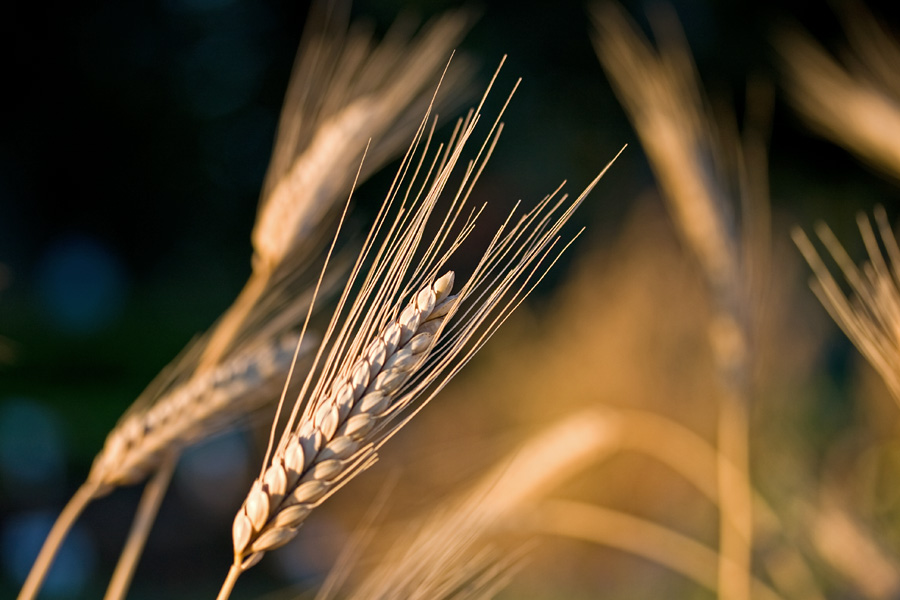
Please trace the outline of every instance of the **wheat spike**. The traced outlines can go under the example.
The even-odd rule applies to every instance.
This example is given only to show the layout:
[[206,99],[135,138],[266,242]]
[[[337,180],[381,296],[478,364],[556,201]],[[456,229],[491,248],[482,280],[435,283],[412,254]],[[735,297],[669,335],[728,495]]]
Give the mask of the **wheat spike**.
[[274,549],[290,540],[307,515],[352,468],[369,449],[365,447],[365,439],[381,419],[389,414],[398,391],[427,357],[455,298],[448,297],[453,281],[453,273],[449,272],[432,284],[423,288],[394,321],[373,340],[345,375],[335,380],[329,393],[317,403],[313,418],[305,422],[299,431],[291,435],[283,451],[277,451],[263,477],[255,482],[234,521],[233,534],[235,552],[245,570],[266,551]]
[[[260,347],[236,356],[219,367],[191,379],[168,394],[165,402],[155,403],[144,412],[128,414],[109,435],[102,450],[96,457],[87,480],[98,486],[97,497],[110,491],[115,487],[139,483],[156,468],[163,453],[179,450],[190,443],[226,426],[241,414],[261,405],[279,391],[297,349],[298,335],[287,335],[279,343]],[[300,351],[304,355],[311,344],[307,343]]]
[[[512,217],[498,230],[472,274],[452,297],[453,275],[444,265],[473,229],[477,212],[467,219],[461,219],[469,195],[502,130],[497,120],[475,158],[468,163],[456,193],[447,199],[447,213],[435,216],[435,208],[480,118],[480,106],[457,124],[451,145],[439,148],[430,161],[425,162],[434,125],[429,129],[427,113],[355,264],[317,355],[277,445],[272,449],[235,520],[233,529],[234,561],[218,598],[227,598],[240,574],[257,563],[266,552],[292,540],[309,511],[374,461],[376,450],[442,388],[478,350],[527,293],[536,268],[550,250],[559,230],[599,179],[599,175],[578,198],[566,205],[566,195],[554,200],[558,190],[512,224]],[[431,220],[439,225],[438,233],[426,238],[425,229]],[[388,214],[397,202],[395,218],[390,220]]]
[[[289,87],[272,160],[265,180],[257,220],[252,233],[255,270],[273,269],[300,246],[316,243],[314,226],[335,208],[332,198],[348,193],[359,160],[369,140],[373,141],[360,175],[363,179],[401,150],[419,120],[409,121],[408,114],[420,115],[431,99],[436,74],[446,65],[449,54],[468,28],[471,18],[464,10],[451,11],[428,23],[414,40],[407,39],[408,24],[399,21],[378,48],[373,47],[370,34],[358,28],[347,34],[346,4],[330,2],[320,24],[314,15],[297,57],[296,74]],[[462,84],[469,71],[465,58],[459,57],[443,77],[444,94],[437,100],[443,107],[458,103]],[[317,94],[309,87],[323,84],[329,89]],[[307,197],[307,202],[296,203],[297,195]]]

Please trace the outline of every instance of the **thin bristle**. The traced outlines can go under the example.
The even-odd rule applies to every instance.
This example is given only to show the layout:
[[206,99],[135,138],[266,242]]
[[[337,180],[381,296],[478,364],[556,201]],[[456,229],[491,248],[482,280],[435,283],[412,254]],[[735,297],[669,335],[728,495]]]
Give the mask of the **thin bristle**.
[[353,470],[346,468],[365,458],[372,451],[366,439],[378,420],[388,417],[405,382],[427,355],[445,316],[431,317],[438,298],[446,295],[453,278],[452,272],[419,292],[397,319],[389,324],[367,347],[353,364],[345,365],[340,376],[333,380],[327,394],[310,400],[310,416],[285,438],[284,452],[276,452],[261,480],[257,480],[235,521],[234,530],[236,561],[243,565],[259,560],[256,555],[272,549],[290,539],[305,517]]

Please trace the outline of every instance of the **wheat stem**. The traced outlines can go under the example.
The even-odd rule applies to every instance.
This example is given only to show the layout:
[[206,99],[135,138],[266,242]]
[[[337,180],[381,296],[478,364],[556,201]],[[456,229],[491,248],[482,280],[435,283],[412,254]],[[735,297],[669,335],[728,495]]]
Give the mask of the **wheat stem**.
[[201,372],[212,368],[221,363],[223,357],[247,323],[249,317],[267,291],[272,272],[269,263],[264,263],[258,267],[256,263],[250,277],[236,299],[221,317],[212,332],[197,365],[197,372]]
[[147,482],[127,539],[104,597],[105,600],[120,600],[125,597],[144,547],[163,499],[166,493],[179,458],[179,453],[169,453],[162,461],[152,478]]
[[231,594],[235,584],[242,571],[241,570],[238,565],[232,565],[229,570],[228,574],[217,596],[217,600],[228,600]]
[[730,600],[749,600],[750,587],[751,545],[753,530],[753,507],[748,472],[749,466],[747,396],[729,389],[721,395],[719,403],[719,414],[717,436],[718,447],[716,476],[719,498],[719,532],[720,540],[718,568],[719,597]]
[[[748,265],[759,264],[754,249],[759,240],[739,236],[733,214],[735,206],[730,189],[744,190],[742,206],[749,216],[758,212],[745,184],[748,166],[742,145],[721,143],[716,122],[709,114],[689,49],[671,13],[653,21],[658,45],[653,46],[615,3],[599,5],[593,16],[599,35],[595,36],[596,51],[633,123],[667,199],[669,209],[680,233],[702,268],[715,309],[710,324],[713,359],[723,388],[718,401],[717,441],[721,455],[717,468],[720,528],[719,597],[724,600],[748,600],[752,544],[752,497],[749,481],[748,418],[749,388],[752,303]],[[730,155],[737,164],[737,176],[727,173],[736,169],[727,161]],[[764,232],[765,228],[746,228],[748,234]],[[741,566],[734,570],[729,561]]]
[[[720,480],[744,481],[744,475],[713,446],[692,430],[669,419],[653,413],[637,410],[617,410],[614,414],[621,432],[621,449],[641,453],[666,465],[686,480],[715,506],[720,509]],[[750,487],[749,492],[752,498],[754,513],[759,516],[753,522],[755,533],[763,547],[770,548],[779,555],[780,566],[790,564],[790,573],[772,574],[773,581],[783,595],[788,597],[824,600],[825,596],[818,587],[815,577],[802,554],[781,538],[789,536],[778,516],[766,500]]]
[[98,487],[94,482],[85,481],[73,495],[60,514],[47,537],[18,596],[18,600],[31,600],[36,597],[41,586],[65,537],[77,518],[94,497]]

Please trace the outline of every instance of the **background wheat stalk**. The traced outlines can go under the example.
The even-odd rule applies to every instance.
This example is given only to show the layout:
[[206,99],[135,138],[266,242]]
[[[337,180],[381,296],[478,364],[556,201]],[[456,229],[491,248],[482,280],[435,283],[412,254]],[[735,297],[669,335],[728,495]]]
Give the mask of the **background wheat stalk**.
[[[390,546],[373,569],[353,585],[347,596],[355,600],[370,600],[395,598],[463,600],[467,598],[493,598],[527,559],[528,546],[519,541],[510,549],[496,539],[503,533],[528,531],[520,525],[541,499],[553,494],[561,483],[582,473],[586,467],[606,456],[615,447],[618,436],[615,420],[608,419],[606,411],[589,409],[567,416],[524,441],[467,490],[433,509],[425,518],[412,523]],[[316,599],[328,600],[337,596],[337,591],[325,584]]]
[[[767,208],[744,198],[765,198],[767,174],[753,165],[767,161],[759,130],[740,140],[726,103],[713,119],[697,72],[729,87],[747,68],[773,72],[766,43],[773,5],[737,6],[699,2],[681,15],[699,65],[696,69],[669,16],[650,18],[657,40],[615,47],[606,60],[630,65],[612,83],[644,144],[667,203],[659,206],[654,193],[598,208],[597,244],[550,294],[523,308],[472,368],[427,411],[417,412],[432,386],[401,410],[394,392],[422,384],[467,320],[467,308],[491,299],[491,292],[462,294],[471,275],[460,252],[443,265],[388,285],[382,310],[370,309],[389,269],[364,286],[381,245],[375,242],[357,272],[351,222],[345,228],[321,284],[271,448],[240,514],[248,544],[277,543],[302,521],[305,532],[253,574],[260,591],[301,575],[310,586],[360,504],[379,504],[396,519],[415,513],[436,517],[423,537],[404,538],[376,579],[359,578],[366,564],[342,565],[355,593],[488,598],[509,582],[511,597],[609,596],[690,597],[698,593],[807,600],[835,597],[894,598],[898,588],[898,515],[894,320],[898,278],[892,228],[896,189],[794,128],[795,115],[777,105],[772,169],[777,214],[792,222],[808,213],[864,206],[860,229],[868,257],[857,258],[844,222],[827,217],[836,233],[801,242],[814,270],[813,288],[875,368],[857,370],[842,346],[827,347],[827,317],[796,273],[788,235],[773,234],[776,261],[767,261]],[[18,83],[12,70],[9,99],[25,100],[8,123],[14,145],[0,156],[4,195],[0,262],[11,266],[1,317],[21,352],[0,401],[0,563],[16,588],[22,579],[11,559],[29,555],[28,537],[12,534],[66,482],[58,468],[39,488],[9,470],[9,445],[23,450],[28,476],[40,472],[41,448],[10,429],[13,393],[35,406],[55,401],[69,431],[103,419],[104,403],[127,360],[105,360],[91,344],[131,352],[130,331],[116,323],[111,339],[67,336],[31,292],[15,303],[57,228],[29,214],[30,203],[72,227],[85,225],[69,211],[93,198],[134,186],[133,171],[82,144],[87,127],[100,146],[142,158],[132,168],[151,174],[155,164],[171,170],[174,201],[145,186],[170,233],[234,174],[212,183],[209,159],[173,149],[160,164],[146,158],[155,141],[174,139],[188,149],[206,132],[225,150],[224,128],[261,129],[267,108],[251,100],[231,114],[198,116],[183,102],[146,116],[147,98],[187,92],[187,53],[233,34],[236,52],[276,48],[293,11],[243,2],[174,2],[159,7],[70,6],[66,11],[41,11],[26,51],[9,56],[36,79]],[[356,175],[365,143],[373,137],[360,177],[376,170],[383,142],[405,146],[416,129],[451,49],[416,45],[409,25],[394,26],[376,48],[366,26],[345,29],[346,3],[318,8],[326,36],[307,36],[295,67],[311,85],[291,85],[253,236],[253,274],[238,303],[163,374],[111,435],[89,478],[105,490],[149,477],[134,527],[148,531],[183,445],[245,418],[244,408],[220,422],[214,416],[234,397],[248,398],[247,407],[275,400],[288,375],[331,231]],[[471,196],[522,192],[561,162],[576,172],[590,161],[593,148],[629,135],[592,61],[582,6],[523,4],[512,15],[492,5],[470,47],[495,54],[499,47],[526,63],[528,128],[513,135],[506,174],[496,160]],[[879,18],[841,7],[840,24],[792,4],[778,3],[776,12],[796,17],[812,34],[778,39],[787,98],[814,129],[895,177],[898,43],[890,30],[893,8],[881,5]],[[456,497],[462,479],[514,430],[598,403],[642,408],[611,410],[602,417],[616,432],[602,456],[556,497],[515,509],[499,542],[514,541],[508,555],[483,544],[497,532],[480,511],[515,503],[515,492],[499,482],[459,512],[431,514],[442,492]],[[149,594],[189,593],[220,581],[202,562],[224,564],[202,540],[230,530],[231,513],[214,522],[214,503],[179,493],[170,498],[177,517],[160,523],[158,565],[145,564]],[[403,467],[395,496],[370,502],[383,470],[355,477],[376,458]],[[627,195],[646,186],[646,166],[639,157],[615,170],[615,187]],[[765,339],[757,336],[761,281],[770,277],[781,285]],[[406,109],[399,80],[414,72],[419,55],[437,65]],[[126,219],[96,202],[89,233],[100,241]],[[219,461],[232,475],[215,489],[220,506],[245,499],[225,497],[243,467],[242,456]],[[628,38],[640,28],[601,12],[600,36]],[[447,163],[409,159],[408,177],[422,183]],[[137,90],[141,97],[131,116],[156,132],[130,128],[118,103]],[[752,413],[722,402],[723,388],[752,398]],[[734,111],[753,120],[766,95],[749,96]],[[135,264],[127,264],[134,291],[155,299]],[[497,219],[489,208],[463,242],[487,242],[478,229]],[[525,549],[539,558],[511,578],[526,556],[518,541],[544,535]],[[111,538],[117,525],[118,493],[103,516]],[[453,246],[470,222],[464,209],[446,241]],[[273,63],[227,66],[265,78]],[[99,42],[104,32],[131,41],[121,52]],[[301,503],[275,497],[295,477]],[[70,581],[73,592],[95,595],[96,580]],[[386,356],[402,320],[411,337]],[[844,25],[849,48],[829,44],[836,25]],[[130,262],[126,241],[112,237],[109,250]],[[319,308],[342,303],[333,330]],[[83,456],[89,426],[67,445]],[[109,539],[97,537],[95,556],[109,560]],[[326,191],[298,208],[291,201],[309,190]],[[203,232],[191,231],[190,248],[207,248]],[[400,210],[388,210],[380,238],[385,238]],[[451,70],[437,99],[454,96]],[[196,481],[176,477],[181,492],[194,493]],[[197,160],[189,178],[171,165]],[[380,445],[415,413],[417,423]],[[432,219],[422,238],[428,242],[441,225]],[[362,493],[330,495],[347,482]],[[357,284],[345,297],[342,285],[355,271]],[[167,537],[182,515],[192,525]],[[122,561],[141,554],[129,540]],[[392,125],[379,120],[396,108],[401,113]],[[356,300],[368,292],[371,301],[354,314]],[[101,122],[123,131],[104,138]],[[559,440],[541,453],[559,458]],[[121,80],[103,70],[132,69]],[[41,60],[51,38],[63,42]],[[158,132],[186,125],[180,137]],[[874,196],[887,210],[869,211]],[[684,255],[668,234],[680,234]],[[200,427],[190,431],[192,405]],[[51,360],[33,362],[48,347]]]
[[[594,13],[596,51],[634,125],[662,189],[675,224],[702,269],[716,309],[709,325],[710,342],[721,385],[717,438],[723,465],[718,469],[720,532],[718,591],[720,599],[740,600],[749,598],[753,540],[753,508],[749,469],[749,407],[751,395],[752,346],[763,290],[753,274],[765,270],[768,241],[768,211],[764,188],[749,184],[755,177],[765,181],[765,153],[758,137],[746,146],[735,133],[731,137],[711,118],[688,47],[672,13],[659,12],[652,15],[659,50],[653,48],[615,3],[597,4]],[[738,469],[725,468],[726,460]]]

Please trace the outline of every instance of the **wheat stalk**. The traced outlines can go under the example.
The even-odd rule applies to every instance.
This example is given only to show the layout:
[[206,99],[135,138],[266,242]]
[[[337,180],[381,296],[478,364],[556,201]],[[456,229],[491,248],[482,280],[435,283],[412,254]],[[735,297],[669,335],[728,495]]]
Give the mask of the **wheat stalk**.
[[[755,137],[746,143],[726,138],[708,112],[692,57],[673,14],[658,15],[654,23],[659,49],[654,48],[627,18],[623,10],[611,2],[596,6],[593,17],[598,34],[594,38],[597,54],[635,127],[667,201],[668,208],[682,237],[701,265],[716,312],[709,324],[711,346],[721,385],[718,404],[718,446],[723,458],[717,471],[720,503],[719,596],[727,600],[749,599],[753,532],[753,505],[749,471],[749,415],[752,329],[761,289],[751,287],[753,270],[766,267],[768,236],[768,210],[765,195],[749,182],[765,173],[765,146]],[[733,213],[743,208],[742,232]],[[724,468],[726,459],[738,469]],[[730,195],[736,191],[737,202]]]
[[[655,562],[694,581],[712,592],[717,591],[721,559],[714,550],[690,537],[653,522],[618,511],[585,503],[561,500],[549,500],[540,504],[531,514],[532,526],[540,533],[560,536],[587,541],[618,549]],[[762,580],[749,576],[752,597],[762,600],[785,600]],[[733,576],[740,577],[741,565],[725,560]]]
[[[669,418],[648,411],[618,409],[609,411],[605,418],[618,433],[619,452],[636,452],[668,466],[714,505],[720,505],[720,489],[715,476],[720,469],[732,470],[731,479],[741,477],[737,466],[722,458],[718,450],[697,433]],[[577,518],[567,519],[557,516],[550,520],[558,525],[546,525],[550,530],[559,527],[558,534],[582,537],[592,528],[591,541],[628,550],[686,574],[702,585],[715,589],[706,573],[708,567],[699,567],[701,554],[712,556],[711,565],[716,561],[715,552],[706,548],[694,551],[695,540],[689,540],[682,545],[680,540],[687,539],[664,527],[648,523],[598,507],[584,507],[585,515],[596,515],[596,527],[589,525],[591,518],[579,526]],[[789,544],[790,533],[784,523],[762,495],[753,490],[755,537],[766,551],[761,557],[767,564],[770,577],[781,595],[790,598],[805,598],[809,600],[824,600],[824,595],[802,553]],[[673,543],[653,544],[621,530],[634,531],[632,523],[641,531],[646,531],[649,539],[670,539]],[[691,563],[699,570],[686,567],[682,557],[671,555],[680,553],[699,557]],[[615,527],[604,525],[605,520],[615,521]],[[612,531],[609,539],[604,538],[602,531]],[[728,561],[730,570],[736,569],[735,563]],[[667,546],[671,552],[664,552],[660,546]]]
[[[473,229],[477,212],[464,220],[460,219],[468,198],[503,128],[496,120],[474,160],[470,161],[444,215],[435,218],[435,207],[479,120],[486,94],[478,108],[457,124],[450,145],[437,151],[428,165],[424,167],[433,128],[428,129],[429,112],[425,117],[352,271],[315,360],[277,445],[268,452],[260,475],[253,484],[233,525],[234,561],[218,598],[228,598],[239,575],[257,563],[265,553],[290,541],[310,511],[360,471],[371,465],[378,449],[455,375],[496,329],[527,292],[525,288],[561,228],[597,181],[566,207],[566,195],[553,202],[558,189],[512,225],[511,216],[496,233],[474,271],[453,297],[449,296],[455,275],[444,270],[447,261]],[[430,221],[438,223],[438,232],[426,243],[425,230]],[[398,201],[397,215],[391,222],[387,213]]]
[[[219,367],[174,386],[154,400],[158,388],[171,380],[174,369],[165,370],[124,416],[109,435],[86,480],[78,489],[57,519],[48,535],[19,595],[21,600],[35,597],[58,549],[70,527],[87,504],[120,486],[138,483],[155,470],[168,471],[173,467],[182,448],[231,424],[249,410],[268,400],[279,388],[300,347],[296,335],[285,337],[279,345],[264,345],[236,355]],[[154,493],[158,502],[145,508],[142,517],[152,519],[162,495]],[[116,579],[130,580],[130,571]],[[143,539],[128,544],[143,547]],[[131,551],[130,555],[136,559],[140,552]],[[148,530],[137,529],[137,533],[145,535]]]
[[[309,284],[309,263],[319,252],[318,238],[339,198],[345,197],[354,183],[353,169],[346,169],[364,152],[371,137],[378,136],[381,142],[372,147],[363,177],[377,169],[401,148],[401,142],[417,125],[406,118],[407,110],[435,100],[428,89],[471,21],[465,11],[452,12],[429,23],[414,40],[397,28],[380,46],[373,44],[371,34],[358,27],[348,33],[346,3],[319,3],[310,17],[290,83],[252,237],[254,248],[253,271],[242,292],[209,332],[194,342],[143,392],[109,435],[86,480],[55,523],[21,591],[20,599],[34,598],[69,527],[88,503],[118,486],[139,483],[156,470],[170,470],[182,448],[228,426],[275,398],[291,367],[312,344],[297,345],[295,330],[312,304],[311,295],[302,293]],[[130,559],[119,563],[108,598],[122,596],[137,557],[148,527],[135,527],[136,542],[128,541]],[[464,59],[443,75],[446,94],[437,100],[443,107],[458,102],[459,90],[467,75]],[[143,504],[137,521],[150,524],[158,506]],[[159,501],[163,495],[151,489],[146,492]],[[317,289],[325,293],[332,287],[327,281]]]

